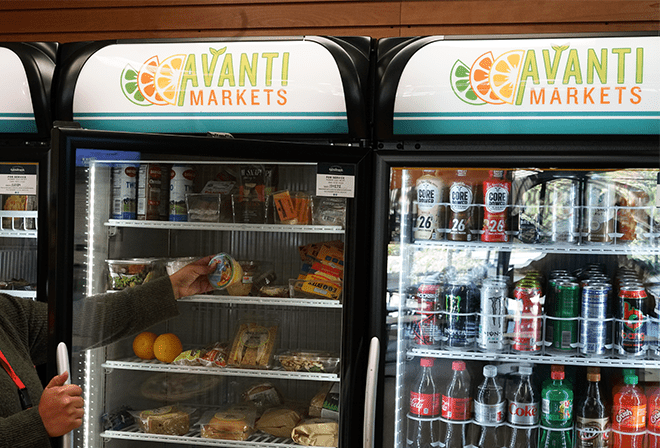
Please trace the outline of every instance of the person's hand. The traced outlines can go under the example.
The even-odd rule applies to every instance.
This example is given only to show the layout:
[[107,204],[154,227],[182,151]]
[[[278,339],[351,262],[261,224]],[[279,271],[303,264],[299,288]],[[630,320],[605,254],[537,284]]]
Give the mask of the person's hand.
[[43,392],[38,407],[39,413],[45,428],[50,437],[56,437],[61,436],[82,425],[82,418],[84,411],[84,401],[82,397],[82,390],[80,386],[71,384],[65,385],[69,372],[65,372],[60,375],[53,377]]
[[215,271],[217,263],[209,266],[210,261],[214,255],[210,255],[205,257],[187,265],[171,275],[170,279],[174,293],[175,299],[196,294],[200,294],[206,292],[211,291],[213,288],[209,281],[207,276]]

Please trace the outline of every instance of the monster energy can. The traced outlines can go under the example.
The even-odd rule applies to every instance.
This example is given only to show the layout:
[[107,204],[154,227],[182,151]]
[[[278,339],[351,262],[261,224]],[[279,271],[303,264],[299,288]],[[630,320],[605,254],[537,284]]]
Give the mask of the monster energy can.
[[504,351],[504,336],[506,321],[506,311],[507,283],[503,280],[489,278],[483,281],[481,291],[480,308],[477,347],[486,352],[499,352]]

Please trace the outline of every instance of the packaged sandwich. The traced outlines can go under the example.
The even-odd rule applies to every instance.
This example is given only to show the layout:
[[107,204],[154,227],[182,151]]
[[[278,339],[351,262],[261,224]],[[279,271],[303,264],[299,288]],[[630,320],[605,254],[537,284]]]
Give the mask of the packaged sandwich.
[[276,389],[274,385],[268,382],[264,382],[262,383],[254,384],[250,386],[243,392],[242,397],[244,401],[250,403],[256,407],[258,411],[262,412],[269,408],[279,406],[283,403],[282,396],[280,392]]
[[301,445],[308,446],[338,447],[338,423],[332,420],[319,418],[314,418],[305,420],[294,428],[291,434],[293,441]]
[[141,428],[144,432],[154,434],[179,435],[184,435],[188,433],[190,429],[190,410],[174,405],[172,406],[166,406],[155,409],[145,410],[139,413],[138,421]]
[[251,414],[230,408],[223,410],[206,412],[200,420],[201,432],[201,437],[205,438],[231,440],[246,441],[255,431],[255,419],[254,414]]
[[302,418],[301,414],[294,410],[287,407],[274,407],[266,410],[256,424],[256,429],[277,437],[288,438],[290,437],[294,427],[296,427]]
[[324,403],[332,387],[333,383],[324,383],[321,387],[317,393],[312,399],[310,403],[308,414],[312,417],[321,417],[322,412]]
[[248,321],[240,324],[233,341],[227,362],[230,365],[245,368],[268,368],[271,363],[276,342],[278,327],[274,322],[264,323],[263,324],[252,321]]

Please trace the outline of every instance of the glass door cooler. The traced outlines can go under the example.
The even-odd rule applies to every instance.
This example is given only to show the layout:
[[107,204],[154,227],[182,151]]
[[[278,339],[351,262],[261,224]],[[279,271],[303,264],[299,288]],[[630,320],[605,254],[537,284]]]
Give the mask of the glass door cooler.
[[[608,92],[613,71],[611,63],[600,79],[585,80],[596,59],[603,63],[615,48],[630,48],[648,62],[653,38],[561,38],[479,40],[429,37],[379,42],[379,87],[377,97],[375,173],[377,217],[388,217],[375,232],[374,273],[375,295],[381,298],[380,332],[385,348],[380,395],[383,446],[405,447],[638,446],[630,443],[657,443],[658,386],[660,379],[658,356],[658,120],[654,79],[627,86],[645,99],[638,105],[602,102],[599,107],[539,99],[590,89]],[[564,76],[561,87],[551,79],[551,55]],[[574,83],[578,61],[584,69],[584,84]]]
[[[73,435],[76,446],[297,446],[314,443],[324,446],[348,446],[361,435],[363,377],[364,327],[358,323],[365,314],[363,260],[356,248],[368,226],[357,225],[365,217],[364,197],[357,194],[368,174],[361,161],[365,155],[357,148],[334,149],[331,154],[322,146],[201,137],[129,134],[63,129],[56,131],[60,171],[72,177],[59,176],[57,185],[70,193],[57,199],[58,229],[65,235],[56,249],[60,267],[56,287],[60,300],[51,306],[72,324],[58,327],[58,339],[71,343],[73,377],[83,388],[86,402],[84,426]],[[127,315],[124,320],[90,327],[85,320],[104,315],[117,291],[158,280],[198,258],[215,254],[235,272],[228,285],[212,293],[181,298],[177,303],[178,315],[129,336],[124,330],[145,316]],[[75,234],[85,235],[82,265],[74,270],[80,250],[64,243]],[[157,307],[144,313],[161,313]]]

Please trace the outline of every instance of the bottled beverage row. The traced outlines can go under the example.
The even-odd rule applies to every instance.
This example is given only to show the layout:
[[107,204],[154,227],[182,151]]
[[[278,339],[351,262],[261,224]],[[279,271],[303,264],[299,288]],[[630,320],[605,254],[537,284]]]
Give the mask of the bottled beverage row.
[[[625,244],[635,241],[650,242],[660,233],[660,227],[653,202],[656,173],[648,172],[631,179],[622,178],[622,172],[539,172],[490,170],[486,178],[481,170],[462,170],[423,170],[409,189],[406,213],[401,213],[402,204],[392,204],[390,212],[392,241],[399,241],[402,215],[410,222],[410,234],[405,236],[417,241],[437,241],[441,240],[460,241],[510,242],[515,239],[522,243]],[[401,193],[392,190],[392,201],[401,200]]]
[[431,447],[460,448],[471,446],[482,448],[526,448],[575,447],[582,448],[611,447],[615,448],[660,447],[660,391],[657,380],[642,385],[635,369],[623,369],[607,373],[602,383],[600,367],[587,367],[586,372],[566,371],[562,365],[552,365],[549,372],[528,366],[521,366],[505,380],[497,368],[506,370],[506,366],[483,365],[483,376],[469,371],[464,361],[453,361],[451,378],[443,385],[434,370],[434,358],[420,358],[418,374],[409,387],[410,406],[407,415],[406,448],[427,448]]
[[523,272],[524,276],[514,283],[506,276],[485,277],[478,273],[451,270],[426,276],[409,291],[407,303],[412,321],[409,327],[411,348],[458,350],[473,350],[490,353],[513,353],[532,355],[549,353],[567,356],[656,358],[660,351],[658,332],[660,321],[658,316],[660,285],[646,281],[634,268],[620,266],[612,277],[606,274],[604,264],[590,264],[574,271],[559,269],[543,273],[533,270]]

